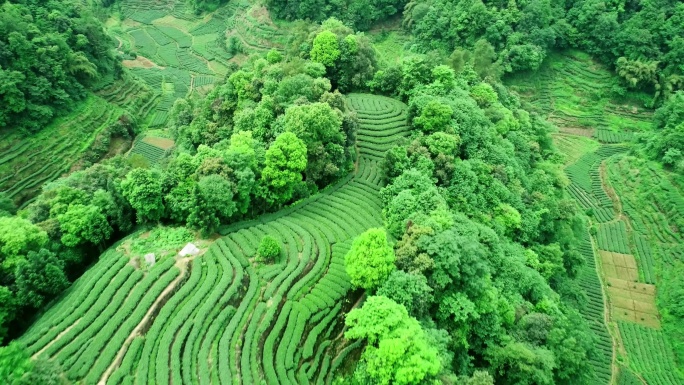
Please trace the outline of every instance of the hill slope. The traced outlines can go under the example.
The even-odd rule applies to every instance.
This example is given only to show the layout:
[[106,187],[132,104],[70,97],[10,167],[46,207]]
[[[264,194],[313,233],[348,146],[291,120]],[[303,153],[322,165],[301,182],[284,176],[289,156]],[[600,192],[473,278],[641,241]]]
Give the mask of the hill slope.
[[[360,154],[357,172],[327,191],[294,206],[250,222],[237,224],[222,230],[223,237],[212,244],[205,253],[194,259],[167,258],[146,271],[134,266],[122,249],[108,251],[74,286],[67,296],[52,308],[20,340],[33,355],[43,355],[59,362],[71,380],[82,380],[84,384],[155,383],[189,383],[196,378],[202,384],[254,383],[266,379],[267,383],[318,383],[330,381],[332,373],[359,344],[345,346],[341,334],[343,320],[341,316],[352,304],[345,300],[350,287],[344,268],[344,257],[354,237],[367,229],[382,225],[378,164],[384,152],[407,131],[405,105],[391,99],[366,95],[351,95],[347,101],[358,111],[361,123],[358,146]],[[274,265],[257,265],[253,260],[259,241],[267,233],[281,241],[283,251]]]

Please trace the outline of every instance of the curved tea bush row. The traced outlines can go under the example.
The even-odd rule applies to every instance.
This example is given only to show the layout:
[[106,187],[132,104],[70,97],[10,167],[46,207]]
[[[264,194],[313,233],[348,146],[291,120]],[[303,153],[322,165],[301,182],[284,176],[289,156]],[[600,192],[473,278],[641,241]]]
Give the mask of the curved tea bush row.
[[[163,291],[181,273],[178,268],[173,267],[158,278],[152,274],[148,275],[145,280],[154,284],[151,286],[142,284],[137,288],[126,301],[127,307],[116,314],[114,320],[107,323],[104,328],[90,344],[81,359],[76,365],[81,364],[80,371],[73,373],[73,369],[71,375],[76,378],[81,378],[87,374],[84,381],[88,383],[96,383],[101,377],[115,358],[119,350],[135,327],[140,323],[145,315]],[[124,322],[120,323],[124,316],[128,317]],[[93,352],[91,357],[88,351]],[[117,329],[117,324],[122,325]]]
[[126,265],[117,275],[97,298],[97,301],[73,324],[67,329],[44,350],[42,354],[48,357],[56,356],[59,352],[59,359],[63,360],[75,353],[83,346],[82,344],[74,343],[80,333],[87,329],[105,310],[110,309],[108,313],[113,313],[117,310],[115,306],[111,306],[114,298],[120,290],[124,294],[117,297],[121,300],[124,298],[142,276],[141,272],[136,274],[136,270],[131,265]]
[[44,314],[19,340],[23,344],[28,347],[29,354],[34,354],[41,349],[85,313],[87,309],[91,306],[116,274],[126,265],[127,260],[111,249],[100,258],[100,262],[90,269],[77,281],[72,285],[63,299]]
[[[58,361],[72,380],[85,384],[97,383],[111,366],[106,384],[292,384],[323,383],[340,364],[348,352],[340,335],[343,312],[351,286],[344,267],[344,257],[354,238],[369,228],[382,225],[379,163],[384,152],[381,148],[368,157],[361,151],[357,172],[320,193],[288,208],[252,221],[234,224],[221,229],[224,235],[191,262],[174,292],[160,299],[160,294],[179,274],[172,258],[160,262],[146,274],[115,254],[104,257],[75,287],[52,313],[54,319],[40,321],[24,338],[30,349]],[[404,122],[405,106],[383,97],[356,95],[349,100],[370,117],[379,116],[367,127],[363,121],[360,127],[378,134],[372,138],[397,138],[383,132],[395,130],[404,136],[408,130]],[[264,235],[271,235],[281,243],[281,253],[272,264],[265,264],[256,258],[257,247]],[[145,323],[140,323],[159,298],[159,305]],[[375,121],[392,120],[391,127],[384,128]],[[375,145],[360,138],[359,147]],[[129,338],[140,324],[139,335]]]

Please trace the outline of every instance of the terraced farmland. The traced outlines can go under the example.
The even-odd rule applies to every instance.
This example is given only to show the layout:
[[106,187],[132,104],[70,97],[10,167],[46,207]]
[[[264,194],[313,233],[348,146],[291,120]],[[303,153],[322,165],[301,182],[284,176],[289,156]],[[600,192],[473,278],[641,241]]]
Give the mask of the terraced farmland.
[[[593,243],[598,251],[596,255],[589,234],[579,247],[587,262],[578,275],[579,283],[587,295],[587,306],[582,312],[597,337],[597,351],[602,353],[591,362],[596,375],[592,383],[605,384],[615,381],[629,383],[641,377],[649,384],[677,384],[683,382],[677,373],[672,349],[661,329],[660,317],[655,298],[658,271],[679,257],[677,252],[659,252],[675,248],[679,237],[677,224],[682,203],[681,190],[656,170],[646,168],[644,162],[624,154],[626,147],[613,145],[603,145],[578,157],[572,154],[583,153],[575,148],[570,153],[577,161],[565,168],[571,182],[568,190],[582,208],[593,213],[594,238]],[[605,314],[609,314],[609,322],[614,325],[612,339],[604,323]],[[628,367],[611,367],[612,355]],[[596,262],[598,254],[600,262],[597,277]],[[613,338],[619,349],[613,349]],[[605,282],[602,290],[600,277]],[[575,143],[586,142],[583,138]]]
[[595,62],[587,54],[575,51],[566,51],[551,55],[537,72],[531,74],[517,75],[507,79],[506,83],[514,90],[518,92],[527,103],[527,107],[540,113],[566,133],[591,137],[605,144],[625,143],[632,140],[633,133],[650,129],[652,112],[642,107],[638,103],[612,100],[608,97],[611,93],[611,86],[616,83],[616,79],[609,69]]
[[[404,105],[388,98],[365,95],[351,95],[348,100],[362,118],[358,145],[360,154],[356,172],[319,194],[276,213],[221,228],[221,236],[201,256],[194,258],[167,257],[146,271],[134,267],[122,251],[110,250],[75,284],[66,297],[48,311],[20,340],[33,355],[41,355],[59,361],[71,379],[86,384],[163,384],[174,383],[225,384],[289,384],[330,383],[334,371],[344,364],[346,358],[362,346],[342,338],[343,316],[355,303],[344,268],[344,257],[355,237],[369,228],[381,226],[380,177],[378,163],[392,141],[407,134]],[[267,233],[281,243],[281,253],[273,264],[265,265],[255,262],[255,253],[260,241]],[[373,142],[364,142],[365,138],[378,138]]]
[[568,191],[577,201],[581,207],[592,215],[594,219],[600,222],[606,222],[614,219],[614,209],[612,200],[606,193],[602,186],[599,174],[599,166],[603,160],[614,154],[626,151],[626,148],[621,146],[602,146],[593,152],[587,153],[579,158],[576,162],[567,167],[566,171],[571,183],[568,187]]
[[151,165],[159,163],[167,154],[169,150],[173,147],[174,141],[169,139],[149,137],[144,137],[136,140],[128,155],[128,156],[139,155],[145,158]]
[[595,354],[590,360],[590,365],[593,370],[591,384],[606,384],[610,383],[611,377],[611,366],[614,352],[612,339],[606,326],[604,314],[604,304],[605,300],[601,283],[596,268],[596,258],[589,233],[586,231],[580,241],[579,250],[585,258],[586,264],[578,271],[577,280],[587,299],[585,307],[581,308],[581,313],[588,324],[595,337]]
[[91,96],[74,111],[68,115],[58,119],[39,133],[28,138],[23,138],[19,135],[10,136],[0,139],[0,190],[19,203],[25,202],[34,196],[44,183],[51,181],[68,172],[92,143],[102,129],[119,118],[122,111],[99,97]]
[[[125,0],[120,3],[123,15],[130,19],[123,22],[111,18],[110,30],[119,40],[123,49],[132,51],[138,56],[131,60],[125,60],[124,65],[148,86],[153,95],[144,98],[145,102],[132,108],[140,114],[142,122],[151,127],[163,127],[167,121],[169,110],[176,99],[184,97],[193,92],[206,92],[206,87],[212,84],[227,73],[229,61],[237,55],[266,51],[272,49],[283,50],[289,39],[288,35],[280,30],[271,20],[266,9],[241,0],[230,2],[209,15],[198,17],[190,10],[184,1],[168,0],[153,3],[136,0]],[[228,43],[232,39],[238,43]],[[235,45],[230,50],[228,45]]]

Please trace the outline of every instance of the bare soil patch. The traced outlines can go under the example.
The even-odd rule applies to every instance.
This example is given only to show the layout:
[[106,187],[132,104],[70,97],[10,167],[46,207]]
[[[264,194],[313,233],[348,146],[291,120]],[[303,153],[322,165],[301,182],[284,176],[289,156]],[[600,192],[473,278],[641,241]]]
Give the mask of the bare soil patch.
[[585,128],[568,126],[565,124],[555,121],[550,118],[549,120],[554,123],[559,127],[559,131],[562,133],[573,135],[586,137],[591,138],[594,136],[594,129],[590,128]]
[[159,67],[159,66],[150,60],[142,56],[137,56],[136,59],[132,60],[123,60],[122,63],[125,67],[130,68],[152,68]]
[[273,25],[273,23],[270,17],[270,14],[267,8],[263,6],[259,6],[261,7],[255,7],[250,11],[249,15],[254,18],[260,22],[264,22]]
[[628,281],[638,282],[639,277],[635,258],[632,255],[616,253],[602,250],[598,250],[601,257],[603,269],[606,276]]
[[[660,328],[660,319],[657,307],[655,301],[655,285],[650,285],[612,277],[607,277],[607,289],[611,310],[611,314],[614,319],[633,322],[645,326],[655,328]],[[604,273],[608,273],[608,269],[604,269]]]
[[161,148],[165,150],[167,150],[171,148],[175,145],[175,143],[172,139],[157,137],[146,137],[141,140],[147,143]]

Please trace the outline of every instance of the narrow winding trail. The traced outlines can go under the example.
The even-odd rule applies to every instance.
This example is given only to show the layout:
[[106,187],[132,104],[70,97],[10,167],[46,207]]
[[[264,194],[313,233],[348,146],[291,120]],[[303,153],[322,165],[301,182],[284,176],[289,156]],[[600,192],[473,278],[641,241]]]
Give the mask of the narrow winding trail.
[[[384,154],[400,138],[408,133],[405,105],[390,98],[354,94],[347,98],[348,105],[356,110],[361,124],[357,137],[359,157],[355,173],[313,197],[273,214],[222,228],[220,232],[223,236],[212,244],[205,254],[193,260],[187,268],[162,261],[144,275],[121,254],[111,250],[75,284],[69,295],[49,311],[49,319],[42,319],[20,339],[30,351],[58,361],[70,379],[85,384],[254,384],[289,384],[330,383],[333,373],[360,345],[341,338],[344,328],[344,313],[358,304],[359,293],[353,292],[344,268],[344,257],[354,238],[369,228],[382,226],[379,164]],[[282,245],[281,256],[271,265],[256,263],[254,258],[260,239],[267,234],[276,237]],[[105,278],[108,285],[99,284]]]

